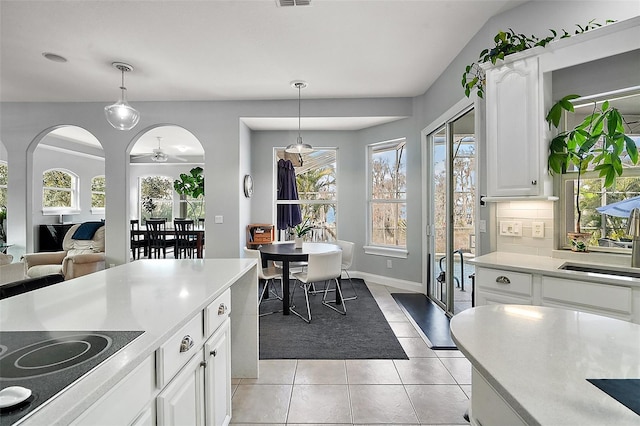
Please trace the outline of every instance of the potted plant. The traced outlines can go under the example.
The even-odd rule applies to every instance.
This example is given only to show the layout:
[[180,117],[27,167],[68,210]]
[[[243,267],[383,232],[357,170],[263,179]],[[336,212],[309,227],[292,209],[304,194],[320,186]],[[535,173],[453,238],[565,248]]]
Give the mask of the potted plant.
[[202,213],[203,204],[200,204],[200,208],[196,215],[195,207],[190,202],[188,196],[192,199],[197,199],[205,194],[204,189],[204,179],[202,167],[195,167],[191,169],[189,174],[181,173],[179,179],[174,180],[174,189],[181,197],[180,216],[185,218],[188,216],[187,209],[187,205],[191,205],[192,212],[199,218]]
[[[539,46],[544,47],[554,40],[571,37],[570,33],[563,29],[561,34],[558,38],[558,32],[550,28],[551,35],[546,37],[540,38],[534,35],[528,36],[524,34],[517,34],[511,28],[507,31],[499,31],[494,37],[495,46],[489,49],[485,49],[479,54],[478,61],[466,66],[462,76],[461,83],[465,91],[465,94],[468,98],[473,90],[479,98],[483,98],[486,81],[484,71],[480,64],[490,62],[494,65],[500,60],[504,60],[505,56]],[[577,29],[574,32],[575,35],[583,33],[591,29],[597,28],[603,26],[591,19],[585,26],[576,24]],[[606,24],[616,22],[612,20],[606,20]]]
[[[582,213],[579,203],[581,185],[580,180],[582,175],[591,164],[604,180],[603,186],[608,188],[614,184],[615,178],[623,174],[622,159],[627,156],[634,166],[638,161],[638,152],[635,142],[624,133],[624,124],[621,114],[605,100],[599,109],[595,101],[591,114],[587,115],[578,125],[571,129],[559,133],[550,141],[548,163],[549,171],[553,174],[561,174],[567,172],[572,164],[577,172],[577,182],[575,204],[577,214],[574,232],[567,232],[573,251],[587,251],[587,242],[590,237],[589,233],[581,232],[580,223]],[[571,101],[581,96],[573,94],[564,97],[554,104],[549,111],[545,119],[549,123],[549,127],[559,127],[563,113],[574,113],[574,107]]]
[[294,237],[295,244],[295,248],[302,248],[303,238],[307,233],[313,229],[313,225],[310,223],[310,219],[306,218],[303,222],[295,226],[294,230],[295,238]]

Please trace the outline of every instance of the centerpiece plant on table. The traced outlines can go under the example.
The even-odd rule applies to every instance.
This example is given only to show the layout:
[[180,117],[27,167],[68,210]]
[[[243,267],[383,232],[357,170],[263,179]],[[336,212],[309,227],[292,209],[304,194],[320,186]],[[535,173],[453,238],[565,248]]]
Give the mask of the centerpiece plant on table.
[[[623,118],[618,110],[610,105],[608,101],[604,101],[598,109],[598,103],[594,101],[592,113],[588,115],[574,128],[560,132],[551,141],[549,146],[548,167],[551,174],[561,174],[571,171],[571,165],[577,173],[577,181],[575,195],[576,218],[574,231],[567,233],[573,251],[587,251],[590,233],[581,232],[580,222],[582,215],[580,204],[581,176],[591,165],[598,173],[600,178],[604,178],[603,187],[608,188],[614,185],[615,179],[623,174],[623,158],[628,157],[629,161],[634,165],[638,163],[638,151],[634,140],[625,134]],[[545,119],[548,123],[550,128],[559,128],[563,113],[574,113],[574,106],[571,101],[581,97],[573,94],[564,97],[554,104],[549,111]]]
[[306,218],[303,222],[297,225],[293,228],[293,232],[295,236],[295,248],[302,248],[302,243],[303,237],[313,229],[313,226],[310,220],[310,218]]

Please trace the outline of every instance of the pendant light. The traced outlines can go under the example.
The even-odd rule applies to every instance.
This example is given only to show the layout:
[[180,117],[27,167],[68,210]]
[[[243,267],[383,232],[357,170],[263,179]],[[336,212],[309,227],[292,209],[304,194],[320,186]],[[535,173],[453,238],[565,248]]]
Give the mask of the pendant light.
[[129,105],[126,99],[126,88],[124,84],[124,74],[133,70],[132,66],[128,64],[119,62],[115,62],[111,65],[122,72],[121,99],[115,103],[106,107],[105,108],[105,114],[108,122],[115,128],[119,130],[131,130],[138,122],[140,118],[140,115],[138,111]]
[[311,145],[304,143],[301,134],[301,125],[300,94],[300,90],[307,87],[307,83],[303,81],[297,81],[292,83],[292,87],[293,87],[298,89],[298,135],[297,140],[295,144],[291,144],[286,147],[285,152],[298,154],[309,153],[313,151],[313,149]]

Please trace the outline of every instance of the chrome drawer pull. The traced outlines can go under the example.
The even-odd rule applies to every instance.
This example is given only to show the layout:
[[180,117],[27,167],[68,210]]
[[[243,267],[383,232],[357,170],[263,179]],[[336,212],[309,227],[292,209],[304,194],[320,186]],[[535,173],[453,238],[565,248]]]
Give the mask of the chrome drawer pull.
[[194,342],[190,335],[185,335],[182,340],[180,347],[180,351],[181,353],[186,352],[192,347],[194,346]]
[[217,356],[217,350],[214,350],[210,352],[210,356],[211,355],[215,357]]
[[224,303],[221,303],[218,309],[218,315],[224,315],[227,311],[228,309]]
[[504,276],[499,276],[496,278],[496,282],[500,284],[510,284],[510,281],[508,277]]

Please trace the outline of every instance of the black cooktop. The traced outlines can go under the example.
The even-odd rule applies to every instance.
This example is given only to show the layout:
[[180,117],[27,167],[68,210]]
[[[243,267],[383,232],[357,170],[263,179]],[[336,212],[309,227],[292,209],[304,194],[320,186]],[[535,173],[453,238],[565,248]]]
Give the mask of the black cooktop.
[[11,332],[3,331],[0,335],[0,389],[12,386],[21,386],[31,390],[32,394],[26,401],[14,406],[0,409],[0,425],[11,425],[35,410],[75,381],[107,359],[143,333],[139,331],[25,331]]

